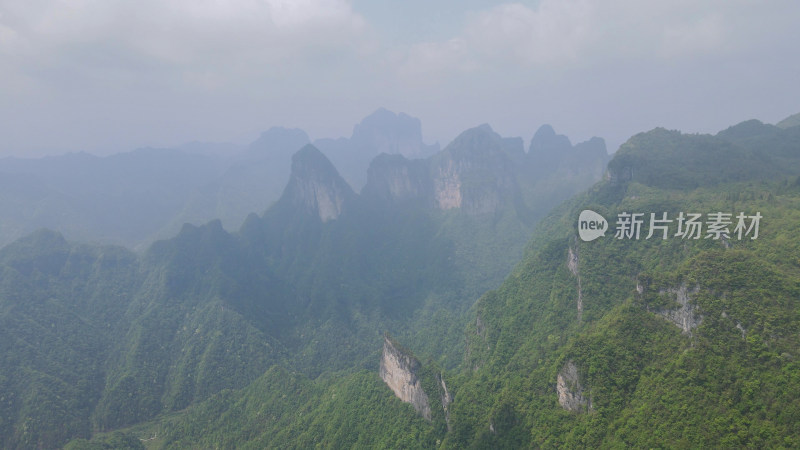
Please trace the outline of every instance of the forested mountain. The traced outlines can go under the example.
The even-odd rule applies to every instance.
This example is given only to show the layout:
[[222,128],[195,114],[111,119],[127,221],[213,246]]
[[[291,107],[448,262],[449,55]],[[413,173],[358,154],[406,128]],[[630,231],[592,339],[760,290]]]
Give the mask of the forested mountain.
[[[690,135],[659,129],[634,136],[614,155],[607,179],[558,208],[537,226],[522,261],[500,287],[483,295],[470,313],[470,322],[464,329],[467,344],[460,366],[445,369],[436,361],[376,337],[373,348],[384,347],[380,371],[373,368],[312,380],[301,374],[273,368],[244,390],[223,392],[183,412],[127,431],[145,437],[152,448],[217,447],[416,447],[479,448],[640,446],[794,447],[800,445],[800,371],[798,365],[800,314],[800,245],[795,237],[800,217],[800,128],[779,129],[748,121],[713,136]],[[578,216],[586,209],[599,213],[610,222],[605,236],[589,242],[578,238]],[[679,214],[702,214],[700,238],[679,235]],[[646,215],[638,237],[615,233],[628,212]],[[727,233],[710,233],[708,214],[732,214]],[[651,237],[650,212],[668,220],[666,239],[658,221]],[[409,405],[394,397],[392,391],[403,378]],[[740,232],[735,229],[740,212],[748,225]],[[757,237],[752,221],[760,215]]]
[[[386,154],[373,160],[364,189],[356,194],[321,152],[309,144],[293,155],[291,175],[279,201],[263,215],[250,214],[238,233],[228,233],[217,220],[200,227],[188,225],[174,238],[156,243],[142,256],[121,248],[71,244],[54,232],[40,231],[1,249],[0,321],[3,447],[50,447],[74,438],[68,448],[198,448],[419,447],[470,448],[662,446],[796,447],[800,433],[800,340],[800,240],[800,127],[782,128],[748,120],[712,136],[657,129],[631,137],[609,161],[606,178],[556,208],[532,227],[548,206],[530,201],[548,181],[535,175],[537,155],[551,173],[588,177],[597,161],[578,165],[591,143],[572,146],[545,126],[535,135],[530,151],[482,126],[467,131],[439,153],[422,161]],[[608,221],[603,235],[582,239],[579,218],[587,209]],[[513,271],[518,247],[514,236],[532,236]],[[547,151],[566,155],[547,162]]]
[[[800,127],[783,130],[756,122],[745,122],[713,136],[687,135],[661,129],[637,135],[620,148],[609,165],[609,179],[566,204],[538,226],[525,258],[500,289],[487,293],[477,304],[473,323],[467,328],[468,350],[452,410],[454,428],[446,440],[454,446],[639,446],[797,447],[800,375],[797,364],[800,297],[797,230],[800,213]],[[731,213],[728,236],[709,236],[703,227],[700,239],[677,237],[679,213],[701,213],[703,223],[716,212]],[[584,208],[600,213],[610,222],[607,236],[588,243],[578,238],[577,219]],[[626,212],[646,215],[639,238],[616,238],[614,220]],[[762,217],[758,236],[735,233],[738,214]],[[665,211],[672,220],[666,240],[658,227],[650,240],[650,212],[660,219]]]
[[[378,369],[381,349],[375,345],[387,329],[442,368],[455,368],[461,360],[469,308],[481,293],[498,285],[518,259],[536,218],[544,214],[546,206],[526,201],[525,194],[537,182],[587,184],[600,175],[595,169],[607,158],[604,149],[565,177],[560,171],[526,176],[524,164],[533,164],[520,145],[514,148],[486,125],[467,131],[441,152],[424,160],[408,160],[398,154],[378,157],[369,170],[370,183],[357,195],[321,151],[308,144],[292,156],[292,171],[281,198],[263,215],[250,214],[238,233],[227,232],[218,219],[200,227],[186,224],[175,238],[156,242],[141,255],[122,248],[69,243],[57,232],[39,231],[0,250],[2,343],[0,445],[13,448],[52,447],[73,438],[139,423],[234,390],[238,393],[284,381],[283,371],[290,371],[301,386],[315,386],[315,393],[346,378],[355,394],[357,386],[371,386],[366,398],[392,405],[391,399],[369,375]],[[302,133],[275,129],[264,138],[304,140]]]

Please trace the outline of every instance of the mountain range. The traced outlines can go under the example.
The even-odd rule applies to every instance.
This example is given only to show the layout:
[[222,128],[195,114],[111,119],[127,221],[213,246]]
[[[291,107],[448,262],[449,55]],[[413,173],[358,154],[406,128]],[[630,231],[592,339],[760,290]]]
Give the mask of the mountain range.
[[[194,143],[171,149],[143,149],[102,157],[81,153],[35,159],[9,158],[0,159],[0,221],[0,247],[40,228],[56,229],[72,240],[125,246],[141,252],[156,240],[174,236],[185,222],[200,225],[219,218],[226,230],[237,230],[251,212],[261,213],[279,199],[289,178],[292,155],[311,140],[303,130],[273,127],[247,146]],[[313,142],[336,166],[348,184],[357,192],[365,185],[370,162],[380,154],[401,155],[411,159],[427,158],[439,152],[439,146],[423,144],[420,120],[380,108],[355,126],[352,138],[320,139]],[[593,155],[591,159],[604,155],[604,151]],[[598,148],[605,148],[604,143],[597,141]]]
[[[357,194],[325,155],[299,130],[271,129],[228,168],[208,163],[221,159],[183,152],[144,150],[105,159],[76,154],[54,159],[48,173],[43,169],[48,161],[5,160],[8,168],[17,165],[75,190],[61,163],[75,160],[74,172],[83,173],[84,188],[76,198],[91,199],[93,195],[110,195],[102,183],[114,184],[121,175],[105,172],[112,166],[131,173],[121,180],[140,181],[139,191],[119,188],[119,208],[132,207],[125,195],[147,198],[162,189],[173,189],[172,204],[165,199],[160,212],[172,211],[181,195],[193,200],[181,212],[214,210],[212,191],[238,197],[234,188],[259,185],[267,191],[275,178],[258,179],[256,173],[280,174],[273,163],[292,153],[290,167],[281,196],[262,214],[249,213],[238,232],[228,232],[219,218],[201,225],[184,224],[175,237],[154,242],[139,254],[120,246],[78,243],[43,228],[0,249],[0,311],[3,362],[0,366],[0,434],[4,448],[55,447],[69,440],[148,421],[170,411],[179,411],[224,392],[247,388],[265,373],[291,370],[310,380],[335,379],[359,369],[377,368],[379,351],[373,341],[388,330],[409,343],[426,347],[442,367],[457,367],[465,344],[462,332],[476,297],[499,284],[518,259],[534,224],[558,198],[537,196],[542,188],[564,197],[599,178],[608,156],[601,140],[594,140],[592,156],[574,165],[572,145],[555,149],[549,158],[524,152],[521,139],[503,139],[486,124],[466,131],[442,150],[424,159],[408,159],[400,153],[378,155],[369,165],[365,187]],[[146,160],[153,152],[165,159],[159,178],[148,172]],[[198,165],[184,173],[194,184],[171,178],[187,158]],[[217,182],[204,185],[202,179],[216,176]],[[104,216],[98,205],[94,217]],[[227,205],[220,194],[217,205]]]
[[[712,135],[687,134],[659,128],[632,136],[609,160],[601,139],[574,145],[545,125],[534,136],[526,153],[522,139],[502,138],[486,124],[467,130],[441,150],[425,158],[410,159],[400,153],[378,155],[370,163],[363,187],[358,193],[321,150],[307,141],[291,155],[291,168],[280,197],[263,214],[250,213],[236,233],[227,231],[220,220],[182,227],[175,237],[155,242],[140,254],[119,246],[75,243],[55,231],[39,230],[0,249],[0,446],[11,448],[293,448],[748,447],[800,447],[800,259],[800,126],[771,126],[752,119]],[[587,209],[608,222],[606,234],[592,241],[581,238],[579,218]],[[702,234],[681,233],[693,214],[699,214]],[[641,217],[639,234],[624,227]],[[737,215],[750,224],[736,234]],[[283,130],[270,135],[298,137],[302,134]]]

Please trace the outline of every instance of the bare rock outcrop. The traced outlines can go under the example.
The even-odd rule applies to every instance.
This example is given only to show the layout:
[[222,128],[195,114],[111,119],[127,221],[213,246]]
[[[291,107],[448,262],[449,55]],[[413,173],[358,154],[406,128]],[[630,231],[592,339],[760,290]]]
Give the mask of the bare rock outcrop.
[[428,396],[424,391],[418,373],[420,366],[418,360],[401,349],[388,336],[384,336],[383,352],[380,364],[380,375],[382,379],[401,400],[412,405],[416,411],[426,419],[431,421],[431,409]]
[[585,412],[593,409],[590,398],[585,395],[585,387],[580,383],[578,369],[573,360],[569,360],[558,373],[556,389],[557,391],[559,404],[566,410],[576,412]]
[[702,321],[702,315],[698,314],[696,306],[691,301],[690,294],[694,294],[699,291],[699,287],[689,290],[685,284],[678,287],[660,291],[659,294],[668,293],[675,294],[678,306],[677,308],[669,309],[660,309],[655,312],[681,328],[683,334],[691,336],[694,329],[698,327]]
[[345,204],[355,195],[351,188],[340,176],[332,164],[321,152],[311,145],[306,145],[292,157],[292,171],[289,183],[284,192],[282,201],[289,201],[296,208],[317,216],[323,222],[337,219],[341,213]]
[[577,279],[577,305],[576,303],[578,321],[580,321],[582,317],[583,306],[583,302],[581,280],[579,268],[579,255],[577,245],[574,250],[570,246],[568,253],[567,266],[569,270]]

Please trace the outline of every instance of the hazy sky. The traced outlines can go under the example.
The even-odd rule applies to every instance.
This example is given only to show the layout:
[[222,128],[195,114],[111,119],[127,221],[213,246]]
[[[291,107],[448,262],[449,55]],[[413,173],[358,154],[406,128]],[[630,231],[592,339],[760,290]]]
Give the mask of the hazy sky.
[[0,155],[37,155],[81,150],[103,154],[147,146],[175,146],[192,140],[248,142],[273,125],[304,128],[313,138],[350,136],[353,125],[380,106],[421,118],[426,141],[446,144],[462,130],[488,121],[499,134],[529,139],[540,124],[549,123],[576,142],[597,135],[606,138],[612,151],[631,134],[660,126],[691,132],[714,132],[750,117],[773,123],[800,110],[800,2],[793,0],[644,1],[640,0],[546,0],[530,2],[379,0],[0,0]]

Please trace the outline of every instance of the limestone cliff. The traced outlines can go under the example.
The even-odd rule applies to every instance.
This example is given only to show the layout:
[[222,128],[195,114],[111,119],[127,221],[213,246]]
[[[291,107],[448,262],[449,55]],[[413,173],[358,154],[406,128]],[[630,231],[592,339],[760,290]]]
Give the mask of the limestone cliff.
[[384,336],[383,352],[380,364],[380,375],[383,380],[401,400],[411,404],[417,412],[427,420],[431,420],[431,409],[428,396],[424,391],[418,373],[420,366],[418,360],[401,349],[386,336]]
[[582,317],[583,306],[583,302],[581,282],[579,267],[579,256],[577,244],[577,239],[574,239],[575,250],[572,246],[569,248],[567,261],[567,266],[570,272],[576,277],[577,283],[577,305],[576,303],[578,321],[580,321]]
[[342,212],[345,204],[355,195],[350,187],[340,176],[328,159],[312,145],[306,145],[292,157],[292,170],[289,183],[283,194],[282,201],[288,201],[296,208],[318,217],[323,222],[337,219]]
[[428,145],[423,142],[421,120],[402,113],[397,114],[382,108],[368,116],[355,126],[351,138],[327,139],[316,140],[314,144],[330,159],[350,185],[359,190],[368,182],[367,170],[371,161],[380,154],[401,155],[407,158],[422,158],[427,157],[439,151],[439,144]]
[[435,191],[436,205],[439,209],[461,208],[469,214],[474,215],[490,214],[495,212],[502,202],[513,199],[518,189],[512,162],[507,152],[511,145],[510,141],[504,140],[487,125],[482,125],[464,132],[443,150],[433,162],[432,171]]
[[670,309],[659,309],[655,311],[658,314],[673,323],[681,329],[683,333],[691,336],[694,329],[697,328],[702,321],[702,316],[696,312],[696,308],[691,302],[690,294],[694,294],[699,291],[699,287],[696,287],[690,291],[684,283],[678,287],[660,291],[659,294],[669,293],[670,294],[675,294],[678,306]]
[[382,154],[374,159],[369,168],[367,186],[363,192],[366,196],[371,197],[383,202],[394,203],[400,203],[412,201],[420,201],[423,205],[428,203],[426,198],[432,190],[426,160],[410,160],[401,155]]
[[495,213],[503,202],[513,202],[519,191],[510,154],[522,156],[522,144],[520,139],[503,139],[486,124],[464,132],[441,152],[425,160],[409,160],[401,155],[379,155],[370,165],[368,181],[362,193],[380,200],[395,203],[415,199],[422,205],[441,210],[460,209],[473,216]]
[[444,210],[456,208],[460,208],[462,203],[461,186],[461,172],[462,168],[451,159],[446,159],[434,169],[433,179],[435,204],[439,209]]
[[445,418],[448,431],[451,431],[450,416],[450,410],[449,406],[453,400],[453,396],[449,391],[443,378],[441,374],[437,374],[437,381],[439,385],[440,389],[441,399],[441,403],[445,414]]
[[586,412],[587,410],[593,410],[591,399],[584,395],[585,390],[580,382],[578,369],[572,360],[569,360],[558,373],[556,389],[557,391],[559,404],[566,410],[576,412]]
[[354,127],[351,141],[356,148],[363,149],[368,149],[376,154],[384,153],[391,154],[400,154],[409,158],[416,158],[428,156],[438,150],[438,145],[425,145],[422,138],[422,129],[420,120],[403,113],[396,114],[381,107]]

